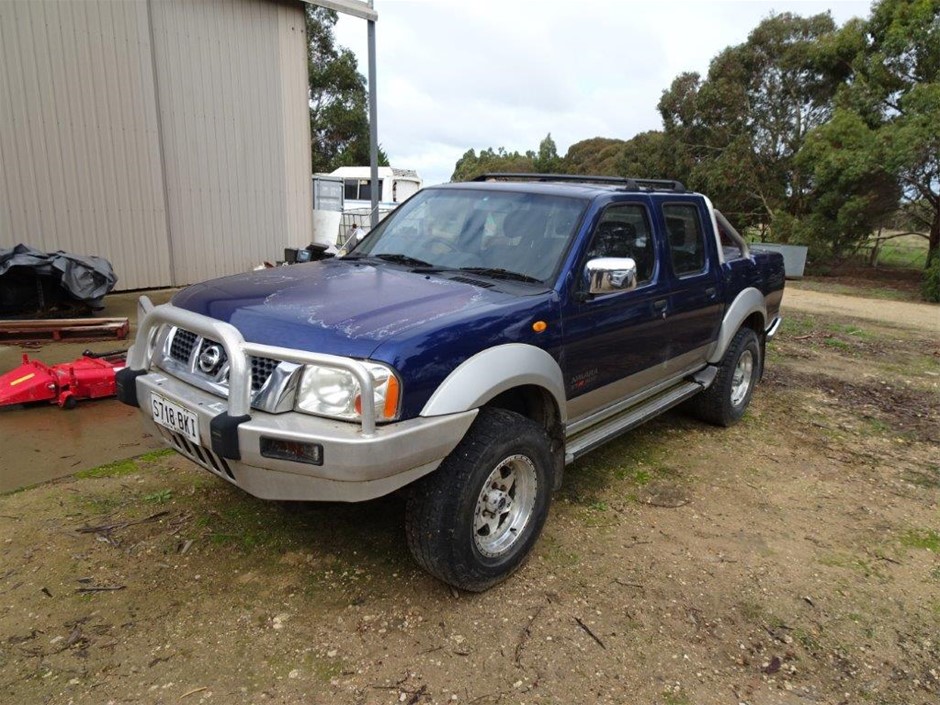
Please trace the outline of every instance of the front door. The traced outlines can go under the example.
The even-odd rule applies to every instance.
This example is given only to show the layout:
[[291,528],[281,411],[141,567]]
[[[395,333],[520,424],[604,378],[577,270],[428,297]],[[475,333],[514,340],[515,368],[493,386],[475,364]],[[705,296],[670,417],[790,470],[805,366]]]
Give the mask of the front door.
[[588,260],[603,257],[631,257],[637,263],[637,286],[634,290],[590,297],[577,288],[563,309],[565,337],[564,369],[569,418],[573,421],[587,413],[635,393],[660,378],[669,355],[668,292],[668,274],[652,229],[650,214],[644,203],[619,203],[606,208],[595,228],[587,254],[582,259],[580,272]]

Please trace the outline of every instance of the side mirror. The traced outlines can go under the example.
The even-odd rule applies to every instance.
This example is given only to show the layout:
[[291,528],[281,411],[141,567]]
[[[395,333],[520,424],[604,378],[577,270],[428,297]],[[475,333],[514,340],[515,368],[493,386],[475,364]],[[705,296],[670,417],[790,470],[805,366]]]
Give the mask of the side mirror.
[[585,268],[586,290],[590,295],[600,295],[623,291],[629,291],[635,289],[637,285],[637,269],[635,261],[631,258],[598,258],[587,261]]

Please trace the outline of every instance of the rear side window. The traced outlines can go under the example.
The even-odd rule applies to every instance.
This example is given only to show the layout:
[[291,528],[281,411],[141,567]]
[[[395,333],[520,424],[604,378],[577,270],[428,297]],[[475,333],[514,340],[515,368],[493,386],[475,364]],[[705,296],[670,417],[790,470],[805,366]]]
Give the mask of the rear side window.
[[692,204],[670,204],[662,206],[669,244],[670,253],[675,274],[681,276],[698,273],[704,271],[706,262],[704,233],[701,224],[698,208]]

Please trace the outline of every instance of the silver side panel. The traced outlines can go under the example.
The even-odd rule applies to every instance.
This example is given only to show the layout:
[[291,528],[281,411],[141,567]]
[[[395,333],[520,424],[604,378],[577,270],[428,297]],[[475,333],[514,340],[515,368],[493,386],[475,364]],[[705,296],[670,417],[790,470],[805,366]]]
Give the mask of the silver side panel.
[[597,423],[605,417],[618,413],[624,409],[638,403],[672,385],[678,380],[705,367],[704,358],[709,348],[701,347],[655,366],[574,398],[568,404],[569,416],[572,420],[567,431],[570,434]]
[[479,407],[503,392],[524,385],[534,385],[547,389],[553,396],[558,406],[562,422],[566,421],[566,404],[562,372],[557,362],[544,350],[530,345],[520,344],[506,344],[483,351],[462,363],[444,380],[423,408],[420,415],[425,417],[458,413]]
[[725,314],[718,337],[707,357],[708,363],[715,363],[720,362],[732,340],[744,321],[755,312],[761,314],[763,320],[762,327],[767,319],[765,296],[757,288],[749,287],[740,292]]

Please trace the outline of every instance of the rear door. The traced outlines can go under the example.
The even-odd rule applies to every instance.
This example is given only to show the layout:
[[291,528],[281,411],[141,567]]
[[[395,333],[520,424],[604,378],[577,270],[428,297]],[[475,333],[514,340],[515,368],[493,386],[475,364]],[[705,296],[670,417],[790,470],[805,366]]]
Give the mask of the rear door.
[[703,363],[710,343],[716,338],[723,314],[721,270],[716,241],[704,201],[699,196],[686,200],[661,200],[658,214],[662,220],[668,264],[669,288],[668,320],[670,333],[667,354],[672,368],[682,368],[688,364]]

